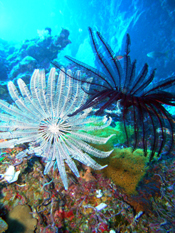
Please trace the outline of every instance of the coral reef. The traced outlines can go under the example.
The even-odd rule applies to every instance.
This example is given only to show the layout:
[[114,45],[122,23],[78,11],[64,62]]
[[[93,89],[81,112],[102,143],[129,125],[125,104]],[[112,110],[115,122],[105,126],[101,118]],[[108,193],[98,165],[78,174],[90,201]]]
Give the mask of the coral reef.
[[[65,191],[62,186],[60,176],[56,171],[51,175],[51,171],[47,176],[43,176],[42,173],[43,164],[41,160],[32,158],[28,161],[28,165],[24,162],[18,166],[21,171],[20,179],[16,182],[7,187],[4,182],[0,185],[3,198],[3,203],[1,203],[8,213],[16,206],[28,204],[32,208],[31,212],[38,222],[36,232],[56,232],[57,228],[61,233],[63,229],[66,232],[76,233],[81,232],[86,232],[90,231],[95,233],[96,231],[103,232],[118,228],[122,230],[131,229],[134,218],[134,213],[132,208],[124,201],[123,203],[124,195],[120,194],[116,187],[111,183],[109,179],[104,178],[101,174],[91,174],[92,179],[85,181],[84,177],[77,180],[71,174],[69,175],[70,185],[69,189]],[[97,210],[97,206],[104,203],[106,207],[99,210]],[[50,175],[54,176],[53,179],[49,179]],[[7,214],[2,217],[6,219]],[[101,195],[98,194],[100,190]]]
[[[113,136],[104,146],[100,146],[100,148],[102,148],[105,150],[110,150],[114,148],[115,147],[121,147],[125,146],[126,142],[126,136],[124,132],[124,124],[120,121],[115,121],[115,123],[113,122],[111,122],[115,125],[111,126],[112,124],[104,129],[99,130],[87,131],[88,133],[92,135],[99,136],[107,137],[111,135],[113,135]],[[130,139],[131,141],[134,133],[134,129],[131,126],[127,126],[128,134],[129,141]],[[96,121],[96,118],[94,117],[91,118],[95,120],[90,124],[88,125],[95,126],[100,126],[101,124],[100,122]],[[99,148],[97,144],[96,146],[98,148]]]
[[147,165],[149,159],[144,156],[144,154],[143,150],[139,149],[138,149],[133,152],[132,153],[132,148],[124,148],[122,149],[116,148],[112,153],[108,159],[108,167],[104,168],[101,172],[105,174],[108,178],[111,178],[114,183],[118,186],[124,189],[127,194],[135,194],[137,193],[136,189],[138,184],[144,176],[145,175],[148,168]]
[[[30,40],[26,40],[21,44],[16,46],[0,39],[0,68],[1,76],[0,85],[6,85],[7,81],[15,79],[22,78],[26,81],[29,79],[34,69],[39,68],[44,69],[49,69],[51,61],[57,58],[59,54],[65,47],[71,43],[69,39],[69,31],[63,28],[60,33],[57,35],[52,36],[52,35],[48,33],[44,34],[39,34],[39,37]],[[0,94],[1,97],[1,91]],[[4,99],[4,94],[3,97]]]
[[35,59],[31,56],[27,56],[23,58],[17,65],[13,66],[13,67],[9,75],[9,78],[10,76],[12,80],[13,79],[17,77],[18,75],[18,78],[22,78],[29,79],[30,76],[29,76],[33,71],[36,66],[37,66],[37,62],[36,59]]
[[[146,173],[147,169],[148,169],[147,165],[149,161],[149,156],[145,157],[142,149],[138,149],[133,152],[133,148],[115,148],[109,157],[102,160],[96,158],[96,161],[102,164],[108,164],[108,167],[107,167],[101,171],[103,174],[109,178],[111,178],[114,183],[125,190],[129,194],[135,194],[137,193],[136,189],[138,184],[142,179]],[[118,147],[125,144],[126,140],[126,136],[125,136],[123,123],[119,122],[115,122],[115,127],[108,126],[108,127],[99,131],[96,130],[92,132],[89,131],[88,133],[99,136],[99,134],[106,137],[112,134],[115,135],[104,145],[92,145],[97,148],[103,150],[110,150],[115,147]],[[127,135],[131,141],[134,131],[133,127],[127,126],[129,134]],[[101,124],[94,121],[96,123],[92,123],[92,125],[97,125]]]
[[[0,232],[5,230],[9,224],[8,232],[13,232],[17,229],[24,232],[49,233],[64,232],[69,233],[124,232],[175,232],[175,216],[174,212],[175,202],[175,168],[175,161],[172,156],[174,151],[166,157],[166,161],[155,158],[148,164],[150,154],[149,149],[152,145],[149,136],[147,144],[148,154],[146,158],[142,149],[136,149],[133,153],[133,148],[126,148],[127,139],[133,146],[135,138],[135,126],[128,120],[125,125],[117,120],[117,114],[121,115],[120,102],[117,103],[117,109],[113,112],[107,109],[108,118],[103,118],[103,122],[94,117],[89,118],[87,126],[88,131],[74,124],[70,126],[67,122],[71,115],[66,115],[66,127],[69,125],[71,129],[68,133],[62,128],[61,133],[70,138],[72,130],[76,128],[77,135],[88,138],[87,150],[82,146],[76,155],[74,146],[69,154],[63,160],[68,160],[68,156],[72,156],[75,161],[73,170],[69,163],[65,164],[63,173],[56,171],[55,165],[52,160],[55,155],[55,149],[47,161],[44,156],[38,157],[34,156],[39,143],[36,139],[31,146],[29,140],[19,146],[20,138],[18,142],[12,141],[16,147],[12,148],[11,140],[13,135],[23,135],[25,130],[18,131],[20,127],[27,126],[23,121],[24,115],[20,119],[20,123],[12,127],[12,122],[16,121],[20,103],[26,104],[29,99],[21,95],[10,81],[9,88],[16,105],[6,105],[7,114],[1,113],[1,121],[8,118],[13,110],[17,110],[17,114],[5,123],[1,123],[5,130],[0,132],[5,138],[0,142],[8,148],[0,150],[0,171],[1,175],[0,186]],[[49,68],[51,60],[55,59],[62,50],[70,43],[68,30],[63,29],[58,36],[52,37],[50,29],[39,32],[39,38],[25,41],[18,49],[6,45],[8,56],[0,50],[1,57],[0,62],[2,75],[4,79],[14,80],[20,78],[28,80],[34,68]],[[55,122],[47,128],[47,124],[54,114],[46,111],[43,119],[44,123],[39,129],[39,133],[44,132],[41,139],[45,138],[46,132],[53,136],[50,140],[50,151],[52,151],[55,141],[60,141],[55,136],[59,131]],[[82,159],[78,156],[89,150],[98,153],[94,148],[100,149],[98,158],[107,151],[114,150],[108,158],[92,160],[91,155]],[[37,96],[47,92],[49,96],[55,96],[49,87],[43,88],[37,82],[33,82],[33,94]],[[140,135],[145,130],[137,128],[137,147],[142,148],[144,144]],[[107,143],[102,145],[95,145],[95,139],[100,136],[109,139]],[[41,112],[34,113],[35,105],[25,116],[29,118],[34,114],[35,121]],[[102,165],[109,165],[100,172],[95,171],[96,162]],[[48,109],[53,110],[56,102],[47,100]],[[68,150],[63,147],[67,144],[63,144],[59,149],[64,157]],[[109,115],[113,117],[112,125],[104,128],[104,121],[111,122]],[[66,77],[67,81],[62,73],[62,83],[75,82]],[[4,98],[7,90],[0,86],[0,93]],[[161,129],[156,134],[167,133],[160,123]],[[50,162],[48,171],[44,172],[46,162]],[[26,133],[31,133],[30,123],[34,120],[28,122],[29,129]],[[64,104],[65,99],[71,91],[63,96]],[[168,148],[166,145],[161,157]],[[79,171],[79,175],[77,175],[75,166]],[[13,174],[6,172],[12,169]],[[49,80],[53,80],[53,76],[49,76]],[[38,104],[37,109],[44,106]],[[75,146],[80,141],[76,139]],[[43,146],[38,151],[43,152]],[[24,89],[29,93],[26,85]],[[66,189],[63,188],[62,179]],[[158,113],[166,118],[163,113]],[[92,162],[86,162],[87,158]],[[158,144],[162,141],[157,139]],[[25,157],[22,151],[26,152]],[[14,178],[10,179],[9,174]],[[44,77],[42,71],[40,75]],[[80,120],[75,117],[75,121]],[[70,183],[68,188],[67,181]]]
[[[6,159],[0,162],[0,167],[1,173],[5,173],[6,167],[10,164],[16,164],[16,169],[21,171],[17,181],[8,185],[5,181],[1,181],[0,186],[0,217],[7,221],[8,213],[17,206],[22,205],[26,205],[31,206],[31,213],[37,221],[36,233],[43,232],[51,233],[56,232],[86,233],[90,232],[110,232],[110,230],[120,231],[121,233],[128,232],[153,232],[168,229],[172,230],[174,226],[174,216],[173,212],[174,194],[174,182],[175,172],[174,165],[175,161],[157,162],[148,169],[144,177],[136,188],[137,194],[135,195],[126,194],[126,192],[114,184],[109,178],[105,177],[101,174],[97,174],[94,170],[88,167],[77,164],[80,171],[80,178],[77,178],[72,174],[70,169],[66,165],[66,169],[70,186],[67,191],[63,189],[61,178],[57,171],[52,169],[47,175],[43,175],[44,165],[44,161],[35,156],[21,162],[16,159],[16,154],[23,149],[17,146],[17,148],[3,151],[6,155]],[[172,220],[163,225],[161,224],[166,219],[166,214],[172,216]],[[104,208],[98,206],[104,203]],[[167,208],[168,212],[163,212]],[[97,211],[98,208],[102,208],[101,210]]]

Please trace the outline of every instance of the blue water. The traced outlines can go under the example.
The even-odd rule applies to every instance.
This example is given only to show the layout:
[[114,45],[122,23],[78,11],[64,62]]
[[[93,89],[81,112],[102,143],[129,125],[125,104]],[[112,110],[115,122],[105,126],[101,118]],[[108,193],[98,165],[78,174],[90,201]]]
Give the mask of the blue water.
[[[137,66],[139,70],[146,61],[149,65],[150,69],[157,68],[156,76],[158,80],[174,74],[175,55],[175,0],[153,1],[149,0],[145,1],[141,0],[92,0],[88,1],[74,0],[32,0],[28,1],[14,0],[0,0],[0,39],[11,43],[20,47],[26,39],[32,39],[38,37],[38,30],[42,30],[46,27],[52,28],[52,35],[58,35],[63,27],[70,31],[70,39],[72,43],[67,46],[59,57],[65,55],[70,55],[80,60],[88,63],[93,66],[93,55],[89,44],[88,25],[95,30],[99,30],[117,54],[122,55],[122,44],[127,32],[131,35],[131,55],[132,59],[137,59]],[[148,57],[147,54],[152,51],[158,51],[163,53],[167,52],[168,55],[153,59]],[[0,47],[1,51],[4,48]]]
[[[6,85],[8,81],[12,80],[16,84],[16,79],[21,78],[28,84],[31,76],[35,68],[44,69],[47,74],[52,66],[51,63],[54,59],[64,65],[68,64],[63,56],[68,55],[88,64],[94,67],[96,66],[95,59],[89,38],[88,27],[100,32],[111,47],[116,55],[124,56],[126,32],[130,34],[131,42],[131,50],[130,54],[132,60],[137,59],[137,72],[141,70],[146,62],[149,66],[149,72],[156,68],[155,82],[157,82],[171,76],[175,75],[175,0],[0,0],[0,99],[11,101]],[[170,182],[161,183],[165,179],[160,179],[160,186],[163,187],[162,195],[161,199],[164,203],[163,218],[160,218],[162,209],[160,207],[160,216],[156,206],[157,215],[154,221],[160,225],[161,232],[170,232],[172,226],[170,226],[170,231],[162,231],[161,227],[167,224],[167,230],[170,218],[171,210],[174,216],[173,209],[174,197],[171,192],[174,187],[174,178],[170,179],[174,171],[171,166],[170,175],[166,165],[162,171],[162,173]],[[60,34],[64,28],[69,34],[65,47],[62,40],[60,49],[54,44],[55,39],[61,39]],[[0,159],[7,168],[7,164],[4,158],[8,152],[0,151]],[[148,183],[148,191],[159,189],[153,182],[152,186]],[[59,206],[63,205],[60,200],[53,196],[52,197],[51,205],[59,200]],[[45,28],[51,28],[51,35],[46,34]],[[47,183],[40,185],[44,180],[39,180],[38,187],[44,187]],[[174,108],[168,107],[168,111],[175,115]],[[146,55],[151,52],[158,54],[152,57]],[[169,131],[158,122],[160,127],[164,130],[167,130],[167,136]],[[10,194],[15,190],[11,184],[7,187],[12,190]],[[125,203],[121,205],[121,212],[126,208]],[[167,212],[168,220],[164,219],[164,211]],[[21,187],[19,184],[19,189],[26,185],[22,179]],[[142,216],[143,212],[141,210],[135,217]],[[55,232],[58,232],[54,221],[51,226],[56,228]],[[27,171],[27,167],[22,174],[23,178]],[[50,213],[48,223],[53,218]],[[162,199],[165,192],[168,198]],[[51,213],[53,206],[47,208]],[[165,116],[159,109],[158,113],[163,116]],[[128,213],[128,206],[126,214],[123,214],[126,218]],[[135,224],[139,224],[139,220],[136,219]],[[175,90],[171,89],[169,90],[175,94]],[[152,114],[158,119],[158,114]],[[161,178],[161,172],[156,176]],[[111,203],[117,208],[118,204]],[[82,203],[82,199],[78,206],[78,209]],[[143,224],[149,224],[149,220]],[[1,200],[3,195],[0,192]],[[43,232],[46,232],[48,225]],[[149,138],[154,138],[153,134]],[[141,200],[139,205],[143,205]],[[96,221],[101,221],[98,217]],[[73,197],[74,192],[70,193]],[[8,194],[8,188],[5,192]],[[29,176],[31,178],[31,170]],[[38,203],[42,200],[38,199]],[[12,160],[12,157],[7,158]],[[118,221],[120,217],[115,220]],[[172,222],[174,223],[174,217]]]

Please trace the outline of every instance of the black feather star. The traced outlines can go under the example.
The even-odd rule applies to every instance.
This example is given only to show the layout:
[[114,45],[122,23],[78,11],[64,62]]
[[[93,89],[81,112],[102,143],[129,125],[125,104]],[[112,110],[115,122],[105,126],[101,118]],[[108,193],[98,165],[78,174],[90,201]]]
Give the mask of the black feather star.
[[131,59],[129,55],[130,51],[130,38],[128,33],[126,37],[126,45],[124,59],[124,67],[122,68],[120,61],[116,59],[114,53],[109,45],[105,41],[101,34],[98,32],[94,33],[90,27],[89,30],[93,49],[100,66],[101,72],[100,71],[66,55],[66,58],[72,62],[86,74],[85,79],[81,79],[83,89],[83,84],[88,82],[88,77],[93,77],[93,81],[91,84],[91,89],[89,93],[90,96],[86,103],[71,115],[74,115],[83,110],[96,105],[101,104],[96,114],[100,114],[110,106],[115,103],[120,107],[122,120],[124,125],[124,128],[128,145],[129,145],[128,129],[127,125],[128,119],[133,122],[134,136],[134,140],[133,151],[140,145],[140,136],[145,156],[147,155],[147,149],[151,149],[150,160],[152,160],[156,152],[159,157],[164,147],[168,154],[172,148],[174,141],[174,122],[172,117],[162,104],[175,106],[175,95],[174,95],[164,90],[175,85],[175,76],[167,78],[166,80],[161,81],[153,86],[152,82],[155,76],[155,69],[148,76],[148,64],[144,65],[142,70],[137,76],[135,75],[136,65],[136,59],[131,64]]

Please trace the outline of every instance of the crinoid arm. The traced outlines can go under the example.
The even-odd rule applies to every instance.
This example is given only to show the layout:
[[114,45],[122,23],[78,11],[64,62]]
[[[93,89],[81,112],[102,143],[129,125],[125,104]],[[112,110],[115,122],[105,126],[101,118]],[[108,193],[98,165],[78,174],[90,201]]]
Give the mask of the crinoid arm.
[[[30,81],[30,90],[22,79],[18,79],[18,89],[11,80],[8,84],[9,93],[14,103],[10,104],[3,100],[0,100],[0,107],[2,111],[0,114],[0,148],[12,148],[24,142],[27,148],[17,154],[17,158],[22,160],[29,155],[34,155],[43,157],[46,163],[44,174],[48,173],[55,164],[57,167],[65,189],[68,189],[68,182],[66,173],[67,165],[78,178],[79,174],[75,160],[80,162],[95,169],[101,169],[105,167],[97,163],[92,157],[105,158],[110,155],[113,151],[102,151],[92,146],[91,144],[105,144],[113,135],[105,138],[92,135],[90,135],[85,131],[103,129],[111,124],[111,118],[103,118],[97,117],[96,120],[101,122],[101,126],[92,126],[92,119],[88,116],[91,110],[90,108],[83,112],[70,117],[69,115],[81,107],[87,100],[87,93],[82,90],[80,80],[80,71],[76,71],[76,79],[71,78],[73,73],[69,69],[66,73],[63,67],[58,75],[54,67],[53,69],[52,67],[47,82],[44,70],[35,70]],[[89,89],[90,83],[85,83],[87,91]]]
[[[138,147],[142,147],[145,155],[149,154],[151,161],[156,153],[158,157],[168,146],[167,153],[169,153],[174,143],[174,122],[172,117],[165,109],[164,104],[172,106],[175,106],[175,95],[166,90],[175,86],[175,75],[157,83],[153,87],[155,74],[155,69],[150,72],[146,63],[140,72],[136,72],[136,59],[131,63],[130,52],[131,42],[129,34],[126,35],[125,53],[123,57],[124,65],[122,68],[121,62],[115,58],[115,53],[99,32],[95,32],[89,27],[89,31],[92,47],[100,68],[96,69],[73,58],[66,56],[66,58],[74,64],[74,66],[82,70],[85,75],[81,80],[82,86],[86,82],[87,78],[92,77],[93,79],[91,86],[90,85],[89,97],[85,103],[81,107],[71,114],[71,117],[86,109],[96,106],[97,111],[95,113],[99,115],[109,109],[109,107],[115,103],[120,102],[121,110],[121,119],[124,125],[124,129],[126,136],[126,141],[128,145],[132,145],[134,150]],[[134,142],[130,144],[129,136],[128,125],[132,126],[134,130]],[[166,133],[166,128],[169,129],[169,134]],[[151,152],[147,153],[149,149]]]

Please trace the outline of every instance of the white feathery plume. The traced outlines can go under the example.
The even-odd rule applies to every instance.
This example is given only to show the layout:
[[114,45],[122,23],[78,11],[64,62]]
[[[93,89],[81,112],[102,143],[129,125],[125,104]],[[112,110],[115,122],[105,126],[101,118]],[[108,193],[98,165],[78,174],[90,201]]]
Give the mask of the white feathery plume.
[[[17,154],[17,158],[22,159],[26,156],[33,154],[45,158],[46,164],[44,174],[48,173],[52,166],[56,163],[65,188],[68,189],[68,184],[65,163],[66,163],[77,177],[80,175],[73,159],[75,159],[88,166],[90,166],[94,169],[101,169],[105,167],[98,164],[91,157],[91,155],[97,157],[104,158],[110,155],[111,151],[106,152],[100,151],[87,143],[105,144],[113,135],[107,138],[94,136],[87,133],[85,131],[102,129],[110,125],[111,119],[97,117],[96,119],[102,121],[103,125],[99,126],[86,125],[92,123],[93,119],[88,116],[90,109],[71,117],[68,116],[86,102],[87,94],[82,90],[80,82],[70,77],[72,74],[70,70],[68,72],[70,76],[66,76],[64,70],[57,74],[55,68],[52,68],[46,83],[45,71],[36,69],[33,74],[30,81],[30,90],[22,79],[18,79],[18,89],[11,80],[8,84],[9,93],[15,104],[10,104],[0,99],[0,107],[2,111],[0,114],[0,139],[5,139],[0,141],[0,148],[12,148],[17,145],[24,143],[28,143],[28,149],[22,151]],[[77,79],[80,79],[80,71],[76,72]],[[87,84],[86,89],[88,90],[91,84]]]

